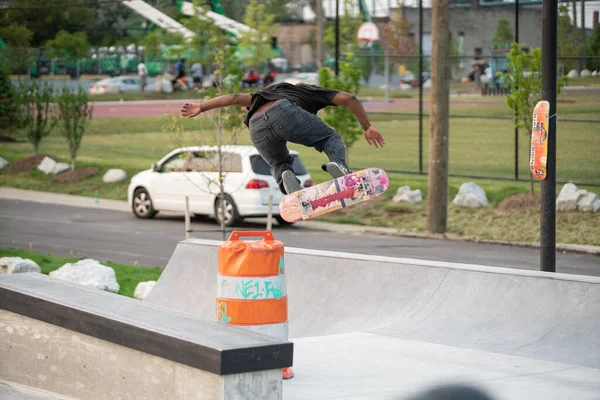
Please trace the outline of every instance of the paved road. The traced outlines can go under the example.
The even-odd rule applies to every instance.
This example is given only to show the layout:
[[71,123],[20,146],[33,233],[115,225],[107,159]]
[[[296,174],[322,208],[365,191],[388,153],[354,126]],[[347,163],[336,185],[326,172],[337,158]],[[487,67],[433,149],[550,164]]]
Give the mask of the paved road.
[[[14,247],[26,249],[31,242],[34,251],[69,256],[72,252],[75,257],[87,256],[101,260],[148,266],[165,266],[179,241],[185,238],[183,217],[175,215],[140,221],[129,212],[39,203],[9,199],[0,199],[0,248]],[[498,245],[428,239],[342,234],[306,229],[298,225],[291,227],[279,227],[274,223],[273,230],[275,237],[287,246],[375,255],[443,261],[535,270],[539,269],[539,250]],[[559,253],[557,257],[557,272],[600,276],[600,257],[592,255]],[[194,232],[193,237],[220,240],[221,235],[212,219],[193,220],[192,229],[206,232]],[[239,229],[264,229],[265,225],[259,219],[258,222],[245,222]]]

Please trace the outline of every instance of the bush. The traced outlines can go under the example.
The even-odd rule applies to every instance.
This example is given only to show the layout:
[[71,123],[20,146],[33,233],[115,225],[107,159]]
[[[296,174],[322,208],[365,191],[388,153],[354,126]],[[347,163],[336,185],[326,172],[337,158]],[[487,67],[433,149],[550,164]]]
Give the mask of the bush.
[[89,103],[88,93],[79,86],[75,91],[67,87],[63,87],[60,93],[56,98],[59,109],[59,126],[69,145],[71,160],[71,170],[75,170],[75,162],[77,154],[81,144],[82,138],[89,123],[92,117],[92,112],[93,108]]

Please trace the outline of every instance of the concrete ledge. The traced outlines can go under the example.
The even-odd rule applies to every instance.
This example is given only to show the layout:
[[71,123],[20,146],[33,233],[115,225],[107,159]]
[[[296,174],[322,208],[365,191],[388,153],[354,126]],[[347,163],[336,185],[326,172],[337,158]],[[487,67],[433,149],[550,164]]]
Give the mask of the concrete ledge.
[[150,354],[219,375],[231,374],[284,368],[292,365],[293,344],[263,335],[214,321],[204,319],[126,297],[53,279],[41,274],[30,273],[5,276],[0,278],[0,308],[4,310],[106,341]]

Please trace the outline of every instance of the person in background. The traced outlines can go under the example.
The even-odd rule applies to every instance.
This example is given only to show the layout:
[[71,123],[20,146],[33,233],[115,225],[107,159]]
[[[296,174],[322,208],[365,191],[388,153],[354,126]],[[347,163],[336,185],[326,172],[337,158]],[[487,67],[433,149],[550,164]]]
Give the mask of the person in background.
[[202,68],[201,64],[197,61],[191,66],[191,72],[193,79],[193,85],[196,87],[201,87],[202,85]]
[[146,66],[144,62],[144,58],[142,56],[142,59],[138,65],[137,68],[138,75],[140,79],[141,91],[143,92],[147,82],[148,71]]

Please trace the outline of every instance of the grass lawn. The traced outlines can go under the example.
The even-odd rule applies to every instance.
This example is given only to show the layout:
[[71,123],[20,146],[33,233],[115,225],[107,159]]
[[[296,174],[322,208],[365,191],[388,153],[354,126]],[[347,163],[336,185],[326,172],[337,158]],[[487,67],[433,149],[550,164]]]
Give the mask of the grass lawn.
[[[120,288],[119,294],[124,295],[129,297],[133,297],[135,289],[138,283],[153,280],[157,281],[163,269],[156,268],[145,268],[108,262],[101,262],[102,265],[108,266],[114,269]],[[14,249],[0,249],[0,257],[18,257],[31,259],[39,265],[43,274],[48,274],[67,263],[75,263],[79,259],[54,256]]]
[[[454,175],[484,176],[509,179],[497,180],[454,177],[450,179],[450,202],[463,182],[474,181],[486,191],[492,206],[480,210],[449,209],[449,231],[457,234],[491,239],[535,241],[539,231],[539,216],[537,212],[506,213],[495,209],[496,205],[507,196],[529,191],[529,182],[511,181],[514,177],[514,130],[511,119],[487,119],[479,114],[482,109],[505,116],[511,115],[502,97],[465,98],[452,102],[483,103],[481,108],[451,108],[452,113],[471,114],[471,118],[452,117],[450,123],[450,173]],[[110,168],[123,168],[129,177],[146,168],[180,145],[202,145],[197,132],[202,128],[210,132],[213,125],[209,119],[181,120],[189,136],[183,141],[160,129],[169,121],[166,117],[108,118],[92,120],[77,159],[77,167],[94,166],[100,169],[96,175],[75,183],[57,184],[49,177],[38,171],[16,173],[0,172],[0,185],[36,190],[92,196],[98,192],[99,197],[125,200],[128,181],[109,184],[102,183],[102,175]],[[596,122],[566,122],[566,118],[599,120],[600,104],[585,96],[570,97],[558,105],[558,114],[566,116],[558,123],[558,149],[557,154],[558,180],[600,185],[600,139]],[[419,172],[418,120],[414,116],[396,113],[371,113],[371,119],[386,137],[386,146],[381,149],[370,148],[362,138],[349,150],[349,162],[354,169],[377,166],[390,171]],[[391,186],[385,201],[370,203],[364,208],[358,207],[322,218],[342,222],[392,226],[409,231],[425,230],[425,205],[396,204],[389,201],[398,187],[408,185],[426,191],[428,176],[408,173],[391,173]],[[559,241],[584,244],[600,244],[598,229],[600,213],[594,215],[577,213],[559,213],[558,229]],[[330,179],[319,167],[326,159],[324,155],[301,146],[291,145],[291,149],[299,151],[315,182]],[[57,156],[68,163],[68,149],[63,137],[55,131],[41,142],[40,152]],[[12,162],[33,154],[31,144],[21,142],[0,144],[0,156]],[[522,129],[519,138],[519,175],[523,180],[528,178],[529,134]],[[426,174],[428,162],[429,121],[426,117],[423,122],[423,169]],[[238,144],[249,144],[247,131],[242,131]],[[600,188],[578,185],[582,188],[600,194]]]

